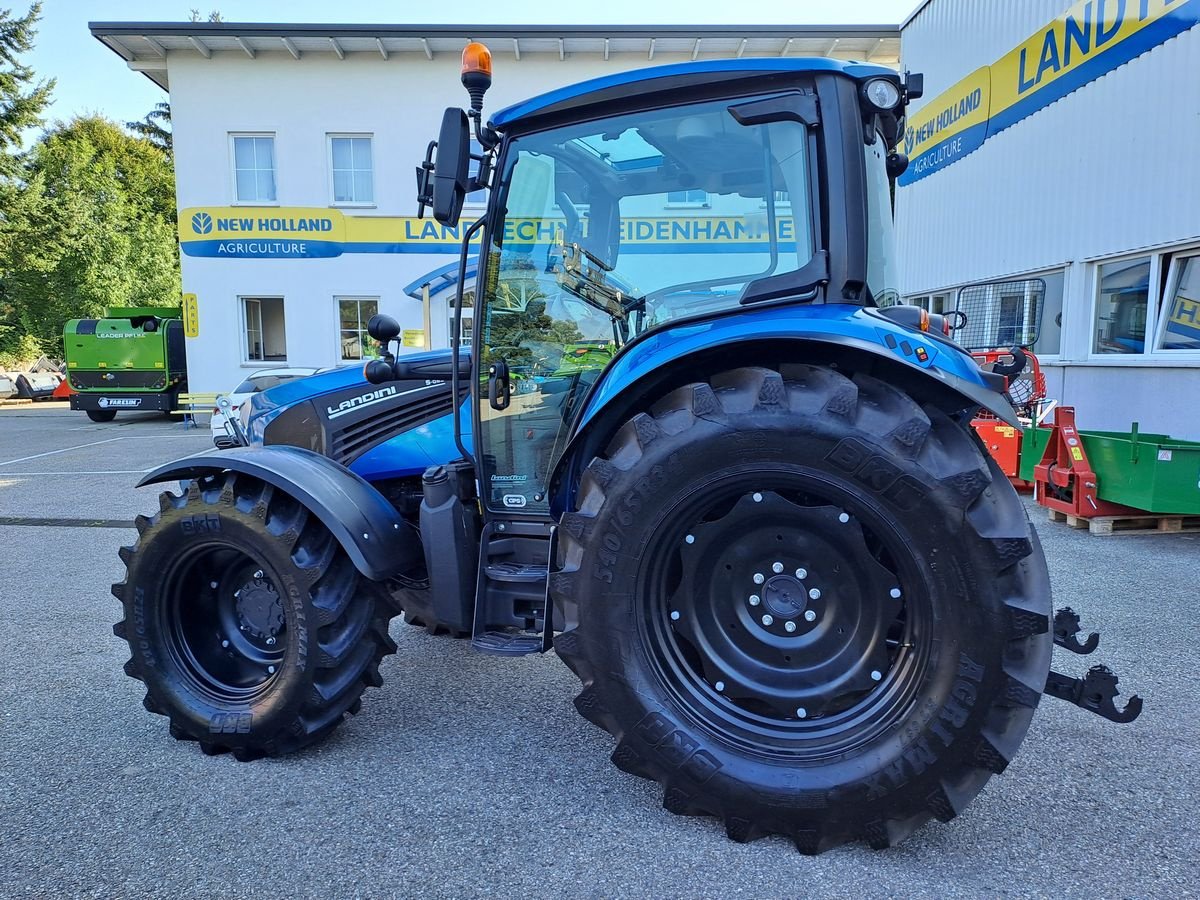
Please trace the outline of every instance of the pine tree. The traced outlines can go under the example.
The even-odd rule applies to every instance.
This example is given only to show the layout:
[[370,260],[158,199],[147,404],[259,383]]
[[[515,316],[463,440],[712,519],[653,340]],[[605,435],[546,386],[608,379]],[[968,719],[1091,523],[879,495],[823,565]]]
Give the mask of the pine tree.
[[0,9],[0,178],[11,179],[18,174],[21,156],[22,136],[25,131],[42,123],[41,115],[48,103],[55,83],[53,79],[36,80],[32,69],[21,61],[21,55],[31,51],[36,33],[36,26],[41,14],[41,0],[33,4],[24,16],[14,17],[10,9]]
[[135,134],[147,140],[152,144],[168,154],[172,152],[171,112],[169,102],[164,101],[157,104],[142,120],[127,122],[126,127]]

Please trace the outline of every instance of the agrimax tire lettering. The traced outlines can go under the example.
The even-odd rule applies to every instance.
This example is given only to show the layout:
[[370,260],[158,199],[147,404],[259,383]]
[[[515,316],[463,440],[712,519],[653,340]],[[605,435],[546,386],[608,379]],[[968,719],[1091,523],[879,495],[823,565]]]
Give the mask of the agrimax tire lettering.
[[[975,704],[978,694],[977,685],[981,682],[985,668],[964,654],[960,654],[957,676],[951,688],[949,698],[928,725],[928,729],[948,749],[955,739],[955,733],[965,725]],[[898,759],[873,776],[867,784],[867,799],[876,799],[899,787],[921,774],[937,761],[937,756],[931,747],[927,736],[922,736],[909,744]]]
[[674,723],[659,713],[649,713],[635,727],[635,733],[648,744],[660,751],[661,758],[670,766],[682,772],[697,783],[704,783],[723,767],[713,755],[701,749],[699,743],[684,732],[675,728]]

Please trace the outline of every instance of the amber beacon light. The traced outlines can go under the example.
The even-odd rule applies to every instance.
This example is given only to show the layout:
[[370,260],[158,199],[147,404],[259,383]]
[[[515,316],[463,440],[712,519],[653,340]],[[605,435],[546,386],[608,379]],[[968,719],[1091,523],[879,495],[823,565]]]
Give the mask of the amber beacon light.
[[492,59],[490,51],[483,43],[471,42],[464,48],[462,56],[461,79],[470,96],[472,109],[478,111],[482,109],[483,96],[492,83]]

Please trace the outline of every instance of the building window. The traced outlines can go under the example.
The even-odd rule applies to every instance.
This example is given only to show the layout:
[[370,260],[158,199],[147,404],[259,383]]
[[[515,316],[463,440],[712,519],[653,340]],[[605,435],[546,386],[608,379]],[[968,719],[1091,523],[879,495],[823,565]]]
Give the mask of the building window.
[[[955,333],[955,339],[968,350],[987,350],[1018,346],[1029,349],[1038,341],[1045,303],[1046,283],[1041,277],[981,283],[968,285],[959,290],[954,308],[965,316],[965,322]],[[933,295],[934,302],[940,298],[942,310],[946,310],[947,300],[943,295]]]
[[338,204],[370,205],[374,203],[372,136],[329,135],[333,203]]
[[235,198],[238,203],[274,203],[277,199],[275,169],[274,137],[270,135],[232,135],[234,167]]
[[355,361],[379,356],[379,344],[367,334],[367,324],[371,317],[378,313],[378,298],[336,298],[339,320],[339,350],[342,361]]
[[284,298],[242,298],[245,345],[245,358],[247,362],[285,362],[287,358]]
[[703,190],[687,190],[685,191],[674,191],[666,193],[666,202],[668,206],[704,207],[709,205],[707,192]]
[[1171,351],[1200,351],[1200,256],[1174,258],[1171,267],[1162,312],[1156,349]]
[[1098,269],[1098,289],[1093,326],[1093,352],[1099,354],[1139,354],[1145,352],[1151,266],[1151,257],[1140,257],[1102,264]]

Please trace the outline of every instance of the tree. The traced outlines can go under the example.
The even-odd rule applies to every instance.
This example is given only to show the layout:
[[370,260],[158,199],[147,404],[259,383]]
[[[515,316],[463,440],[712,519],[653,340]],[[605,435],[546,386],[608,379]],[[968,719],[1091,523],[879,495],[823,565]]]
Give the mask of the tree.
[[142,120],[127,122],[126,127],[135,134],[147,140],[165,153],[171,154],[173,150],[171,123],[171,111],[169,102],[164,101],[158,103]]
[[0,234],[0,263],[5,273],[5,301],[12,306],[19,327],[48,349],[61,348],[62,327],[69,318],[101,315],[106,306],[173,305],[179,302],[180,287],[172,170],[168,155],[147,140],[127,134],[116,123],[92,115],[53,125],[31,150],[24,173],[24,184],[7,202],[5,226]]
[[24,16],[14,17],[10,9],[0,9],[0,177],[11,179],[18,173],[23,132],[42,123],[41,115],[48,103],[55,83],[54,79],[35,81],[33,70],[21,62],[20,56],[32,49],[37,23],[40,19],[41,3],[36,1]]

